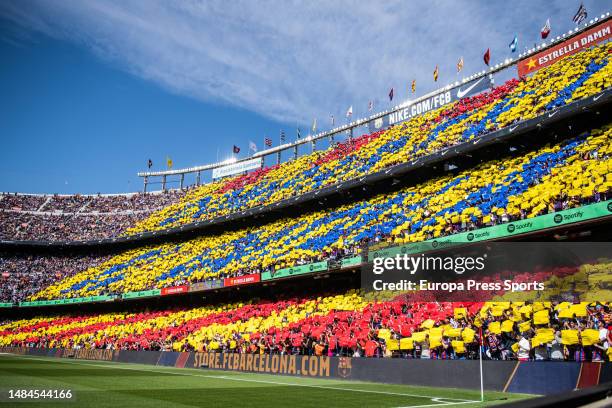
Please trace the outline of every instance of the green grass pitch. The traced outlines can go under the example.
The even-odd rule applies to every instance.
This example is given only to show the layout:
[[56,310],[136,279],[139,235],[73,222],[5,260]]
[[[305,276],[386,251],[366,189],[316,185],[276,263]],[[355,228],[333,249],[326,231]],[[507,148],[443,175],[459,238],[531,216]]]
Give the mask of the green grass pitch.
[[[305,407],[433,407],[437,406],[468,407],[495,405],[531,396],[487,391],[484,403],[480,403],[480,392],[471,390],[407,386],[338,380],[305,378],[197,369],[184,369],[134,364],[7,355],[0,355],[0,407],[13,406],[21,408],[34,407],[107,407],[111,408],[134,407],[268,407],[283,406],[292,408]],[[70,401],[18,402],[7,401],[9,389],[43,389],[71,390],[75,399]]]

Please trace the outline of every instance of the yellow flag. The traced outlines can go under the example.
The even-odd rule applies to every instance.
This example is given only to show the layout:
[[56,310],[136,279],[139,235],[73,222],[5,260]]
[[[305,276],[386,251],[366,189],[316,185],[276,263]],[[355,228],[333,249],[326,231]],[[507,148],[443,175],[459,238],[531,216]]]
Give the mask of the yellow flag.
[[578,344],[578,331],[576,330],[563,330],[561,331],[562,339],[562,343],[566,345],[574,345]]
[[469,328],[465,328],[462,333],[462,337],[464,341],[465,342],[470,343],[474,341],[475,333],[475,332],[473,329]]
[[400,349],[405,350],[415,349],[414,348],[414,343],[412,338],[411,337],[408,337],[400,339]]
[[500,322],[496,321],[496,322],[490,322],[488,328],[491,333],[497,334],[501,334],[501,326]]
[[435,322],[435,321],[431,319],[427,319],[422,323],[420,327],[422,328],[426,328],[430,329],[434,326]]
[[465,353],[465,346],[463,341],[452,340],[452,346],[453,348],[456,353]]
[[538,325],[547,324],[549,323],[549,314],[548,310],[541,310],[536,312],[535,312],[533,316],[534,324]]
[[586,317],[587,315],[587,311],[586,309],[587,303],[584,302],[579,304],[575,304],[570,307],[576,317]]
[[502,322],[501,329],[502,332],[511,332],[513,331],[514,323],[512,320],[506,320]]
[[459,319],[463,318],[467,316],[467,309],[463,307],[461,308],[455,308],[454,311],[454,315],[455,319]]
[[599,341],[599,331],[594,329],[586,329],[581,332],[581,334],[582,344],[586,346],[592,345],[598,343]]
[[526,321],[519,324],[519,332],[524,332],[528,331],[531,327],[531,323],[530,321]]

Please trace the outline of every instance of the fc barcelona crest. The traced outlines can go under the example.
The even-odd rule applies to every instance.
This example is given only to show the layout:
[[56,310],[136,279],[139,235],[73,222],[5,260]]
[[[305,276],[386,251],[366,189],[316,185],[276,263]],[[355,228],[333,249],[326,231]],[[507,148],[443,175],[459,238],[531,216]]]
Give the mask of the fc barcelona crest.
[[343,378],[346,378],[350,376],[352,367],[352,362],[350,357],[341,357],[339,358],[338,367],[338,375]]

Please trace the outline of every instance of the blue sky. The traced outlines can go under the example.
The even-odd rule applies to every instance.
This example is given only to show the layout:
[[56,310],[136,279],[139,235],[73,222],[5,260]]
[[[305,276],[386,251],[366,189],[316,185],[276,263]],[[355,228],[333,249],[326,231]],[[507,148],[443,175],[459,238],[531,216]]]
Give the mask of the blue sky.
[[[490,46],[493,64],[509,56],[508,44],[516,33],[519,37],[519,51],[539,40],[539,30],[550,17],[554,36],[574,27],[571,19],[580,1],[539,1],[488,2],[468,1],[378,2],[336,1],[284,2],[162,1],[48,1],[12,0],[0,2],[0,134],[2,150],[0,191],[63,193],[126,192],[142,188],[137,174],[151,157],[157,169],[164,167],[166,155],[173,159],[175,168],[212,162],[229,156],[234,143],[246,153],[249,139],[262,148],[264,135],[271,136],[277,145],[280,128],[292,139],[298,122],[305,132],[315,116],[321,130],[328,126],[331,113],[341,122],[348,106],[353,105],[355,119],[366,113],[368,101],[372,99],[379,110],[389,106],[386,95],[393,85],[396,103],[408,97],[407,87],[412,79],[417,79],[417,96],[456,80],[455,63],[463,55],[466,75],[483,69],[482,54]],[[607,11],[606,2],[585,0],[590,19]],[[435,85],[430,76],[436,63],[440,68],[440,81]]]

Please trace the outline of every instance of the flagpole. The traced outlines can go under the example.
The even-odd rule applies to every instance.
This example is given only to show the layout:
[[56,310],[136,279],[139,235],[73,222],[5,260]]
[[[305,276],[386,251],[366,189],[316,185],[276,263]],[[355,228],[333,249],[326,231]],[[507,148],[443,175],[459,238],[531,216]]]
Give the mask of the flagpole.
[[480,328],[479,357],[479,362],[480,380],[480,384],[481,402],[484,402],[484,393],[483,374],[483,369],[482,358],[483,346],[484,342],[482,336],[482,328]]

